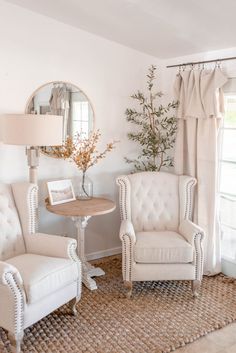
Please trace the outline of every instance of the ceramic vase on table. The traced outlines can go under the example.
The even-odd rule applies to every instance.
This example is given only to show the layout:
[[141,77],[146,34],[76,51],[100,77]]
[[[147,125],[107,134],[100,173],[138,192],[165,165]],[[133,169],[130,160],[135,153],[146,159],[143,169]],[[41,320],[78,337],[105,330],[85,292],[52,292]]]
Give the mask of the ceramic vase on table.
[[80,200],[88,200],[92,199],[93,195],[93,183],[91,179],[87,176],[86,172],[83,172],[82,175],[82,177],[79,183],[78,198]]

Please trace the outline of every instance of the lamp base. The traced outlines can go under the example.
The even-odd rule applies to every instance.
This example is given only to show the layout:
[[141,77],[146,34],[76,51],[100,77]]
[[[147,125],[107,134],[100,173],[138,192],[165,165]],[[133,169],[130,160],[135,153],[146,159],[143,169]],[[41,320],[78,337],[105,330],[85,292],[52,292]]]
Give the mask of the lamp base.
[[26,147],[26,152],[29,169],[29,182],[32,183],[37,184],[37,168],[39,164],[39,147],[36,146]]

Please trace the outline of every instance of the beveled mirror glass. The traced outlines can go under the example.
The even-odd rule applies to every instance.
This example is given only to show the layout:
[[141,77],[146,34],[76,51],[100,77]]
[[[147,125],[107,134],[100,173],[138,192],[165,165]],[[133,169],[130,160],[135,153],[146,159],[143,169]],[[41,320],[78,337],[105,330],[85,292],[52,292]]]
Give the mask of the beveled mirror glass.
[[[94,128],[94,112],[91,104],[88,98],[80,88],[70,83],[59,81],[55,81],[46,84],[40,87],[33,93],[28,102],[26,108],[26,113],[31,114],[46,114],[59,115],[63,116],[63,135],[64,141],[68,135],[69,136],[74,138],[78,133],[83,137],[87,138]],[[41,147],[41,151],[54,158],[54,155],[51,147]]]

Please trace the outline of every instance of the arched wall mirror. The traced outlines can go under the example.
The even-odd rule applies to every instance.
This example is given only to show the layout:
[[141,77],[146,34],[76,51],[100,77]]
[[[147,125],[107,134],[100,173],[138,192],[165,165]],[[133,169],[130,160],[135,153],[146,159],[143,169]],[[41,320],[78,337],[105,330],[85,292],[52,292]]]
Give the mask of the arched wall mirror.
[[[38,88],[31,96],[26,106],[26,114],[46,114],[59,115],[63,116],[63,137],[65,141],[67,136],[74,137],[79,133],[83,137],[87,138],[94,128],[94,113],[93,108],[88,98],[79,87],[67,82],[59,81],[52,81]],[[54,155],[51,147],[41,147],[41,151],[54,158]]]

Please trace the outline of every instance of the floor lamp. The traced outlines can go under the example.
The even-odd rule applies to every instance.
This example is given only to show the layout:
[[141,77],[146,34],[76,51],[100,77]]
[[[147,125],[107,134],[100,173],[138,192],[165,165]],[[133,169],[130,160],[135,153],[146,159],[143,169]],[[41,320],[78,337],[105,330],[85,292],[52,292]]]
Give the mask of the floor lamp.
[[62,145],[62,138],[63,120],[62,116],[50,115],[17,114],[7,114],[3,116],[2,125],[3,144],[22,145],[26,146],[26,151],[29,169],[29,182],[37,184],[37,168],[39,164],[39,146],[51,146]]

